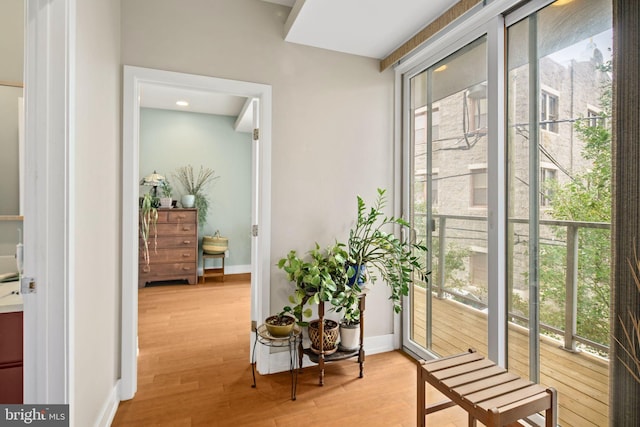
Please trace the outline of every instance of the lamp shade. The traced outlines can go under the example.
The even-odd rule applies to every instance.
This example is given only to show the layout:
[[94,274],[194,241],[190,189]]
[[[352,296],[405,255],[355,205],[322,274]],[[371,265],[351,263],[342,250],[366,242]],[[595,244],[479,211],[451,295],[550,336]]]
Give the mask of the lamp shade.
[[154,172],[153,173],[146,176],[142,179],[140,183],[141,185],[156,186],[160,185],[161,183],[165,181],[165,177],[159,174],[154,170]]

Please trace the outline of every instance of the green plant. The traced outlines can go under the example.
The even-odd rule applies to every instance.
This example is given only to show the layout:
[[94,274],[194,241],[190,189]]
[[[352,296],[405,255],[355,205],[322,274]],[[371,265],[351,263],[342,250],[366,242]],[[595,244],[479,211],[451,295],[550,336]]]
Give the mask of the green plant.
[[366,266],[368,278],[372,283],[376,281],[378,275],[390,286],[392,294],[390,298],[393,302],[395,312],[399,313],[402,309],[402,297],[408,295],[409,287],[414,282],[414,275],[424,282],[428,280],[424,265],[427,249],[424,245],[400,239],[393,234],[392,227],[398,226],[410,229],[410,224],[402,218],[384,216],[383,210],[386,205],[386,190],[378,188],[376,202],[368,209],[361,196],[357,196],[357,218],[355,226],[350,230],[348,244],[348,276],[352,277],[357,274],[358,266]]
[[209,205],[209,200],[207,196],[204,192],[205,187],[220,177],[215,175],[215,170],[201,166],[197,176],[194,175],[194,171],[191,165],[178,167],[174,176],[182,186],[186,194],[190,194],[195,196],[195,206],[198,210],[198,223],[202,226],[206,221]]
[[339,289],[344,289],[348,280],[346,264],[347,254],[344,244],[337,242],[324,250],[316,243],[314,248],[308,252],[305,258],[300,257],[295,250],[291,250],[287,255],[278,261],[278,268],[284,270],[290,282],[295,283],[295,290],[289,297],[290,306],[284,306],[283,313],[291,313],[297,320],[300,325],[305,326],[309,323],[302,320],[311,316],[311,308],[305,308],[305,304],[318,304],[322,301],[330,302],[335,300],[335,296]]
[[165,179],[160,183],[161,193],[163,197],[168,198],[172,197],[172,188],[168,180]]
[[150,194],[145,194],[140,198],[139,213],[139,230],[140,236],[143,241],[143,255],[145,263],[148,267],[150,261],[149,242],[151,235],[153,235],[154,249],[157,244],[157,228],[156,228],[158,217],[157,206],[158,208],[158,200]]

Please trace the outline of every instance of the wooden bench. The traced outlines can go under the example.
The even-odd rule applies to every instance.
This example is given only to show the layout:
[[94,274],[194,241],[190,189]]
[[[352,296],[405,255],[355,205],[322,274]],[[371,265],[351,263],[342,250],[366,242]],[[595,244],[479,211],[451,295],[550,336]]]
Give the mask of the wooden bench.
[[[426,427],[426,415],[456,405],[461,407],[469,414],[469,427],[475,427],[478,420],[488,427],[504,426],[545,410],[545,427],[557,427],[557,394],[555,389],[547,388],[523,379],[498,366],[473,350],[468,352],[445,358],[429,361],[422,361],[418,364],[417,385],[417,426]],[[428,383],[446,396],[448,400],[427,406],[425,388]]]

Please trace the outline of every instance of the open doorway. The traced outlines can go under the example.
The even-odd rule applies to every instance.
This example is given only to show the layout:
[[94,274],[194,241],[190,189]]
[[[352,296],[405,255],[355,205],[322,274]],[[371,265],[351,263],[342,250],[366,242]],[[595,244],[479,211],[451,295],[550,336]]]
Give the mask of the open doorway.
[[[251,238],[251,320],[254,324],[269,308],[270,178],[271,100],[271,87],[267,85],[135,67],[124,66],[123,119],[123,147],[122,180],[123,188],[122,211],[123,219],[122,246],[122,352],[121,399],[126,400],[134,397],[137,387],[137,354],[138,290],[138,212],[140,132],[140,93],[145,85],[161,86],[205,93],[214,93],[252,99],[247,107],[253,110],[253,123],[258,132],[253,132],[251,187],[252,194],[251,209]],[[247,324],[247,339],[251,340],[253,336]]]

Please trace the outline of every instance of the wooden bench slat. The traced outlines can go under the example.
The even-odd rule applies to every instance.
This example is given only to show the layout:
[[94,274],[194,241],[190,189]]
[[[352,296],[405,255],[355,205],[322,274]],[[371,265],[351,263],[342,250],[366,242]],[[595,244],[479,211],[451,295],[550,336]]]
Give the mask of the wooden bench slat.
[[505,372],[497,375],[486,378],[484,378],[474,382],[466,384],[463,386],[452,388],[454,392],[462,396],[468,395],[472,393],[475,393],[488,388],[493,387],[516,380],[521,378],[517,375],[509,372]]
[[456,356],[443,359],[438,359],[426,362],[422,366],[432,373],[440,370],[467,363],[475,361],[485,359],[482,355],[475,352],[471,353],[465,353]]
[[[446,384],[451,388],[455,388],[483,379],[505,374],[508,372],[505,369],[495,365],[490,367],[466,374],[461,375],[454,378],[448,379],[446,380]],[[508,374],[516,378],[518,378],[518,376],[514,374]]]
[[496,408],[499,410],[503,406],[509,405],[524,399],[535,395],[545,390],[543,387],[533,384],[528,387],[487,400],[477,403],[479,407],[487,411]]
[[531,385],[531,381],[520,379],[517,379],[498,385],[493,386],[489,388],[486,388],[480,391],[466,395],[462,395],[462,398],[474,404],[509,393],[513,392]]
[[450,378],[460,375],[476,371],[485,368],[493,366],[494,364],[493,362],[487,359],[480,360],[468,363],[441,370],[431,374],[435,378],[441,381]]
[[551,395],[547,392],[543,392],[514,403],[495,410],[495,412],[491,411],[494,416],[499,413],[501,423],[504,424],[512,423],[516,421],[546,410],[551,406]]

